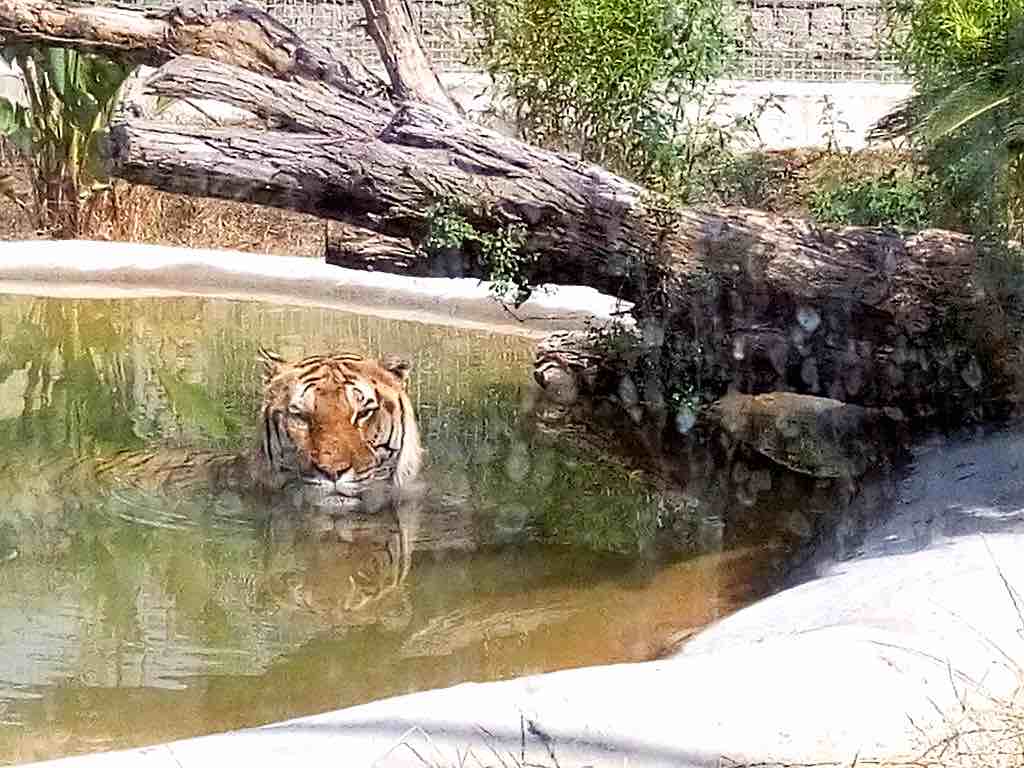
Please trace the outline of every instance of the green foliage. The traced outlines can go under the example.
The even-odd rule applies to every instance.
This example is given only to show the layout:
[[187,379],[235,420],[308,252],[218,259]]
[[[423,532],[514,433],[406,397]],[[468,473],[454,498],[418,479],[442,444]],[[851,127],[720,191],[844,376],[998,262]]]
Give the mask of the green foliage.
[[687,116],[676,125],[674,138],[649,145],[659,160],[650,169],[644,180],[652,189],[667,193],[677,202],[722,204],[740,194],[754,195],[752,188],[757,179],[744,176],[746,148],[761,146],[756,124],[762,113],[779,106],[774,96],[768,96],[758,102],[749,113],[738,115],[725,123],[710,118],[717,105],[715,96],[701,95],[694,98]]
[[483,34],[481,61],[517,107],[516,118],[527,141],[556,149],[578,152],[586,159],[650,184],[683,177],[683,170],[702,155],[722,145],[717,130],[701,121],[710,101],[709,85],[723,72],[731,50],[728,13],[718,0],[474,0],[470,6]]
[[528,284],[527,266],[535,260],[535,255],[523,253],[523,247],[525,240],[525,228],[520,225],[507,227],[490,234],[478,234],[477,239],[480,245],[481,262],[487,268],[492,284],[492,290],[501,297],[511,297],[515,306],[519,306],[529,298],[531,290]]
[[474,226],[467,221],[464,217],[445,204],[436,204],[428,210],[429,230],[422,243],[425,250],[431,255],[447,249],[462,249],[468,241],[474,240],[479,234]]
[[1007,36],[1015,20],[1024,15],[1024,0],[891,0],[886,8],[891,20],[891,41],[904,66],[914,77],[917,84],[931,87],[942,85],[946,78],[997,61],[1004,55]]
[[915,81],[917,95],[882,119],[872,134],[877,138],[910,138],[935,174],[951,208],[961,210],[964,227],[975,233],[999,233],[1019,238],[1024,231],[1024,61],[1024,2],[1020,0],[909,0],[893,7],[892,14],[905,31],[895,37],[896,48]]
[[787,182],[786,174],[787,168],[780,162],[763,152],[755,151],[747,153],[730,153],[718,167],[717,172],[708,178],[707,184],[711,187],[710,197],[720,203],[773,211],[777,206],[773,198],[781,197],[786,191],[785,186]]
[[99,56],[53,47],[14,45],[0,49],[0,58],[18,68],[23,77],[28,106],[0,97],[0,132],[21,149],[29,159],[32,171],[37,225],[59,234],[76,235],[83,206],[94,191],[102,189],[107,181],[98,148],[98,139],[109,123],[122,85],[134,68]]
[[668,346],[666,352],[659,362],[663,379],[667,384],[667,400],[672,412],[678,416],[685,412],[693,416],[703,407],[716,398],[715,389],[705,368],[705,348],[698,335],[693,339],[675,338]]
[[528,268],[535,260],[535,255],[524,253],[526,230],[522,225],[511,225],[492,232],[481,232],[452,206],[446,203],[437,203],[428,210],[429,229],[421,244],[427,254],[434,255],[449,250],[453,250],[472,254],[486,271],[494,294],[503,299],[511,298],[517,308],[531,296]]
[[891,171],[883,176],[852,180],[830,189],[822,189],[812,192],[809,202],[812,217],[820,223],[880,227],[890,227],[902,230],[916,231],[929,226],[932,220],[932,197],[935,183],[929,176],[907,176]]

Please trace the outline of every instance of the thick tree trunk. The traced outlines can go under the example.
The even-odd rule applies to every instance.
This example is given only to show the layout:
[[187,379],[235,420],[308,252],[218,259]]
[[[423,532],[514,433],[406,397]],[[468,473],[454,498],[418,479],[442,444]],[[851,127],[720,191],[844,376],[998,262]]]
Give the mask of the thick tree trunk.
[[[804,223],[753,211],[679,211],[660,217],[631,185],[583,165],[497,136],[426,107],[403,107],[377,139],[340,141],[316,134],[195,129],[132,122],[115,127],[111,136],[112,158],[117,175],[172,191],[239,199],[299,209],[419,243],[429,226],[429,206],[443,199],[488,231],[515,222],[528,227],[525,249],[535,257],[529,276],[536,281],[590,285],[638,303],[644,346],[666,380],[636,383],[645,403],[671,400],[673,382],[721,394],[729,385],[747,393],[786,389],[869,405],[898,406],[919,417],[959,416],[1006,400],[1015,384],[1011,375],[1019,352],[993,301],[975,281],[975,251],[967,237],[933,230],[906,239],[868,229],[820,231]],[[482,263],[466,259],[466,274],[483,275]]]
[[298,85],[283,87],[265,78],[211,62],[182,58],[157,73],[149,84],[155,94],[181,97],[194,88],[254,111],[273,124],[287,126],[292,131],[194,128],[130,120],[113,127],[109,147],[113,174],[166,190],[252,201],[294,209],[364,226],[388,236],[420,239],[430,223],[429,207],[441,200],[487,232],[518,223],[527,229],[524,252],[536,256],[532,276],[539,280],[585,283],[633,301],[651,299],[648,288],[672,274],[690,282],[734,278],[742,272],[766,294],[780,292],[812,301],[824,295],[905,318],[908,323],[927,323],[917,295],[925,288],[942,286],[940,298],[948,302],[947,288],[958,287],[964,301],[974,294],[964,290],[973,264],[973,249],[966,237],[935,231],[907,239],[864,228],[822,232],[805,223],[753,211],[666,209],[641,188],[592,165],[518,142],[439,110],[410,103],[391,113],[390,105],[320,98]]
[[396,109],[387,102],[332,94],[330,99],[297,82],[284,86],[275,80],[210,61],[182,57],[156,73],[148,85],[154,94],[175,97],[217,98],[255,112],[272,125],[290,130],[221,130],[130,121],[113,126],[109,139],[112,175],[171,191],[255,202],[299,210],[367,228],[388,236],[421,239],[429,224],[429,208],[444,201],[485,232],[520,223],[528,229],[526,252],[544,254],[535,274],[556,282],[579,282],[582,261],[591,283],[609,291],[645,292],[643,286],[628,284],[641,278],[663,234],[657,220],[646,217],[642,189],[595,166],[509,139],[445,111],[412,102]]
[[428,276],[437,275],[425,253],[415,247],[409,239],[390,237],[342,222],[331,222],[328,227],[325,248],[326,263],[342,267],[417,276]]
[[[296,209],[418,244],[431,227],[431,207],[442,202],[485,232],[516,225],[525,229],[520,258],[532,282],[585,284],[636,303],[649,356],[647,368],[662,371],[662,381],[637,383],[645,403],[672,399],[676,385],[720,394],[729,386],[752,393],[782,388],[867,405],[898,405],[913,415],[931,418],[977,411],[1009,397],[1014,346],[991,301],[975,283],[975,250],[967,237],[933,230],[908,238],[869,229],[819,230],[806,223],[748,210],[668,209],[640,188],[597,167],[512,140],[433,107],[408,103],[395,110],[366,101],[317,99],[297,84],[279,95],[257,75],[192,76],[191,62],[178,60],[175,90],[162,91],[161,74],[153,80],[154,92],[179,94],[184,83],[236,82],[235,104],[247,102],[270,121],[300,128],[305,132],[204,129],[131,121],[114,126],[109,140],[113,174],[170,191],[242,200]],[[455,265],[468,275],[485,277],[485,263],[471,252]],[[405,268],[416,261],[379,257],[374,268]],[[201,70],[216,72],[222,65],[204,62]]]
[[[316,85],[292,82],[265,76],[244,68],[193,55],[182,55],[159,68],[146,80],[146,88],[152,94],[172,98],[200,98],[225,103],[251,112],[264,121],[266,127],[294,133],[316,134],[348,141],[358,141],[375,136],[386,128],[395,114],[395,107],[389,101],[356,97],[339,99],[335,93],[324,93]],[[274,134],[266,134],[270,140]]]
[[[319,134],[200,128],[134,121],[115,126],[110,133],[109,149],[112,175],[168,191],[253,202],[289,208],[366,227],[389,236],[421,240],[430,225],[430,206],[445,200],[485,231],[532,219],[526,251],[543,255],[532,276],[554,282],[585,283],[629,297],[643,291],[644,253],[651,251],[657,233],[639,216],[620,218],[614,193],[582,165],[563,158],[561,167],[545,154],[505,155],[500,145],[487,146],[480,136],[458,136],[446,116],[418,107],[406,107],[378,140],[340,140]],[[477,262],[470,271],[482,276],[482,266]],[[616,234],[639,226],[641,233]]]
[[71,6],[40,0],[0,0],[0,37],[6,44],[23,43],[57,45],[103,54],[136,64],[159,66],[180,55],[190,54],[233,65],[290,82],[301,81],[312,87],[343,91],[351,95],[364,94],[382,95],[387,85],[360,64],[329,53],[319,46],[305,42],[270,16],[253,8],[238,5],[213,18],[193,10],[176,7],[164,13],[150,13],[111,7]]

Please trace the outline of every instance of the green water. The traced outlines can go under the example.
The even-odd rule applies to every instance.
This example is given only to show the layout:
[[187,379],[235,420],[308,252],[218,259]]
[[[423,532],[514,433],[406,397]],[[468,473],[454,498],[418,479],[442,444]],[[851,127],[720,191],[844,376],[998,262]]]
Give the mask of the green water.
[[[533,393],[529,374],[534,345],[526,339],[306,308],[196,299],[64,300],[0,297],[0,764],[157,742],[304,715],[421,689],[589,664],[650,658],[688,632],[766,591],[770,573],[762,552],[718,553],[713,525],[692,521],[704,551],[667,563],[650,555],[659,524],[658,501],[625,473],[565,445],[538,442],[522,427]],[[440,548],[417,552],[407,583],[367,609],[350,610],[343,599],[354,571],[347,550],[336,543],[283,535],[239,497],[88,487],[65,469],[71,462],[127,448],[180,447],[243,450],[254,443],[260,388],[256,351],[260,344],[288,356],[347,348],[367,354],[402,353],[415,364],[410,387],[428,453],[425,479],[439,496],[457,496],[487,522],[485,546],[473,553]]]

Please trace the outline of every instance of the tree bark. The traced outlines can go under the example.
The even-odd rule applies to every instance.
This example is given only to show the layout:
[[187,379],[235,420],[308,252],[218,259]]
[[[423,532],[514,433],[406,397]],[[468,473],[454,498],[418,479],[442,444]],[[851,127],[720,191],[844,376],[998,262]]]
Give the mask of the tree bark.
[[[749,210],[666,210],[649,205],[640,189],[599,169],[501,137],[429,107],[406,104],[375,139],[342,140],[320,134],[200,129],[129,121],[111,131],[111,158],[116,175],[171,191],[244,200],[302,210],[419,244],[430,226],[430,206],[445,200],[481,229],[492,231],[516,222],[527,229],[524,252],[533,258],[528,276],[532,281],[589,285],[636,303],[648,365],[664,372],[663,381],[633,382],[645,403],[664,402],[678,383],[719,395],[729,387],[752,393],[784,389],[866,405],[902,407],[911,417],[951,419],[1005,405],[1013,395],[1019,349],[995,302],[975,280],[976,250],[965,236],[934,230],[906,238],[869,229],[819,230],[807,223]],[[485,264],[467,257],[464,274],[484,277]]]
[[262,75],[247,69],[192,55],[181,55],[158,69],[146,80],[146,89],[152,94],[172,98],[199,98],[222,102],[251,112],[262,119],[264,126],[277,130],[334,137],[340,140],[359,141],[376,135],[386,128],[396,112],[389,101],[354,96],[341,100],[333,93],[324,93],[317,86],[302,82],[290,82]]
[[42,0],[0,0],[0,37],[8,44],[20,43],[58,45],[110,56],[129,63],[159,66],[180,55],[189,54],[240,67],[288,82],[303,82],[314,88],[343,91],[350,96],[385,94],[387,85],[359,63],[328,52],[321,47],[304,41],[270,16],[254,8],[238,5],[213,18],[194,10],[176,7],[164,13],[149,13],[113,7],[70,6]]
[[[387,102],[342,94],[328,98],[299,82],[283,86],[272,79],[210,61],[182,58],[157,72],[147,85],[154,95],[221,99],[254,112],[282,131],[204,129],[128,120],[110,129],[110,174],[164,190],[263,203],[302,211],[372,229],[386,236],[421,239],[429,224],[429,208],[443,200],[484,232],[522,223],[528,230],[527,253],[544,254],[535,274],[555,282],[579,282],[581,261],[595,285],[612,292],[645,288],[627,284],[640,276],[661,235],[643,213],[642,189],[595,166],[518,142],[469,122],[452,113],[409,101],[396,110]],[[472,274],[483,275],[482,265],[475,263]]]
[[581,282],[633,301],[650,299],[650,279],[674,275],[692,282],[745,274],[766,288],[812,300],[825,295],[908,318],[907,323],[927,323],[915,295],[932,284],[964,288],[973,264],[973,248],[966,237],[932,230],[907,240],[871,229],[819,230],[807,223],[749,210],[668,209],[643,189],[600,168],[508,138],[437,109],[409,102],[394,111],[379,102],[323,99],[300,85],[282,87],[273,81],[215,63],[182,58],[155,74],[148,86],[159,95],[184,96],[193,85],[203,93],[249,108],[288,131],[195,128],[129,120],[112,128],[109,146],[112,174],[163,189],[281,206],[365,226],[387,236],[420,238],[430,222],[429,207],[442,200],[487,232],[518,223],[528,230],[524,251],[537,257],[531,276],[540,281]]
[[462,110],[451,98],[441,83],[437,73],[423,50],[406,0],[362,0],[368,33],[375,43],[390,78],[395,97],[400,100],[414,100],[433,105],[441,109],[461,114]]
[[341,267],[419,276],[437,276],[425,254],[414,246],[408,238],[390,237],[342,222],[333,222],[328,225],[325,247],[325,260],[330,264]]

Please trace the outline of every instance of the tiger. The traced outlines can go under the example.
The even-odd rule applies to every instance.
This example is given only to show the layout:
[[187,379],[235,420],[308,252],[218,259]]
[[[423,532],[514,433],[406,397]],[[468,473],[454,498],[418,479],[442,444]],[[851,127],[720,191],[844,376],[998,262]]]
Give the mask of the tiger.
[[[416,413],[408,391],[410,362],[393,354],[376,360],[351,352],[318,353],[292,361],[261,347],[256,355],[263,368],[258,444],[245,453],[229,454],[183,448],[125,452],[101,462],[95,474],[119,485],[130,484],[158,490],[228,490],[267,501],[276,517],[315,520],[315,530],[350,543],[389,537],[384,551],[376,550],[370,572],[356,574],[351,581],[352,592],[345,600],[345,607],[353,611],[403,583],[411,565],[411,540],[418,513],[418,483],[424,455]],[[382,590],[380,582],[392,570],[390,581]]]
[[336,515],[372,512],[394,492],[410,486],[420,473],[423,457],[418,421],[407,388],[411,364],[394,355],[378,360],[347,352],[309,355],[291,363],[276,353],[260,347],[256,357],[263,365],[263,390],[259,441],[254,451],[237,454],[182,448],[161,448],[144,451],[122,451],[95,464],[96,473],[119,482],[130,482],[152,488],[191,488],[210,484],[216,490],[252,491],[267,494],[296,491],[303,505]]
[[258,354],[264,365],[262,417],[256,479],[271,490],[280,490],[301,483],[303,501],[335,514],[371,511],[394,490],[401,490],[419,475],[423,454],[416,415],[406,387],[411,364],[393,355],[377,361],[350,352],[308,356],[291,363],[262,347]]

